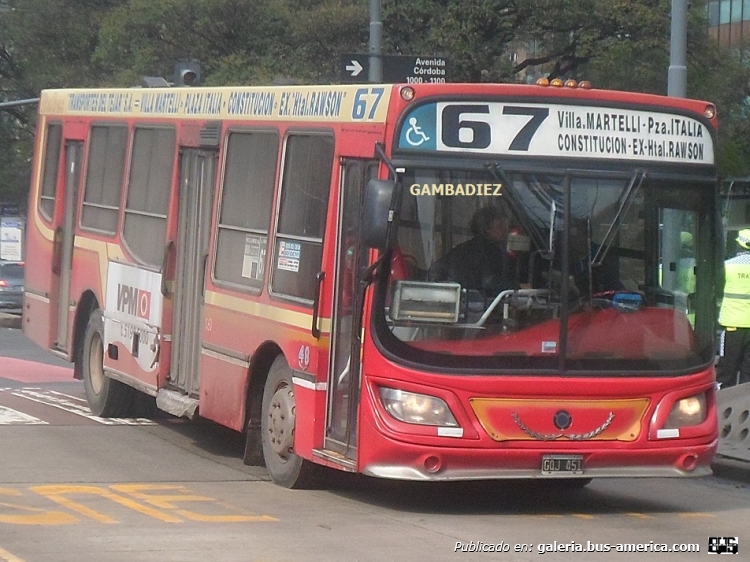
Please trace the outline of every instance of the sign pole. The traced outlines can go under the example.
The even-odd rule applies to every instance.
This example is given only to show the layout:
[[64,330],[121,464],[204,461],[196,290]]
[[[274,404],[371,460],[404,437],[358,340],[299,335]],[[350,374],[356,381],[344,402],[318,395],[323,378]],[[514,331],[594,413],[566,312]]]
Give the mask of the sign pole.
[[[687,21],[688,0],[672,0],[671,10],[670,63],[668,70],[668,96],[682,98],[686,97],[687,74],[686,59]],[[666,209],[662,218],[663,232],[667,233],[666,243],[663,252],[664,263],[677,262],[679,258],[680,245],[679,234],[674,234],[680,232],[678,211],[673,209]],[[677,290],[679,282],[677,273],[666,267],[662,273],[662,287],[668,290]]]
[[688,5],[687,0],[672,0],[671,25],[670,58],[670,65],[668,71],[668,96],[677,97],[686,98],[687,71],[686,60],[687,26],[687,17]]
[[368,77],[370,83],[381,83],[383,80],[382,61],[381,57],[382,51],[382,33],[381,0],[370,0],[370,27],[369,50],[369,73]]

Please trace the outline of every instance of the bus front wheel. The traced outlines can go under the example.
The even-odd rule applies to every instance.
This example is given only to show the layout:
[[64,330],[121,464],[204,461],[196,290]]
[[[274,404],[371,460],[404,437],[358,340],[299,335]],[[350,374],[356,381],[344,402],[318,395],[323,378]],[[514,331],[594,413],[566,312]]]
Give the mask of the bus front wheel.
[[86,330],[83,344],[82,367],[85,392],[90,410],[94,415],[102,417],[127,417],[134,399],[134,389],[118,381],[112,379],[105,374],[103,364],[104,353],[103,340],[104,329],[102,312],[98,308],[91,313]]
[[270,476],[275,483],[288,488],[310,488],[316,486],[319,480],[320,467],[302,458],[294,453],[294,443],[296,416],[296,410],[292,377],[292,372],[283,356],[278,356],[272,365],[265,384],[262,403],[261,436],[264,461]]

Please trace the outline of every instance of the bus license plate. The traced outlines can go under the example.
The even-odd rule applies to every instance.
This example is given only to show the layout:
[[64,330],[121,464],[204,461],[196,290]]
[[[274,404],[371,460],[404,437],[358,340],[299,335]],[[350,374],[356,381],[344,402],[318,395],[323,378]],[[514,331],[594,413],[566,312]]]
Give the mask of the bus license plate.
[[579,455],[544,455],[542,458],[542,466],[541,471],[542,475],[583,474],[583,456]]

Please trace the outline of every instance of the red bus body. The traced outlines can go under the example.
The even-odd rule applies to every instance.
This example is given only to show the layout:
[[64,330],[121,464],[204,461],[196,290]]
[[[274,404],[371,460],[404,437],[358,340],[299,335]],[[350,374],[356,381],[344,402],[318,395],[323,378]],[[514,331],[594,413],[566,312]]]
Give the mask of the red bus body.
[[[563,130],[551,142],[568,156],[512,153],[503,166],[606,169],[609,162],[647,170],[636,178],[699,176],[703,182],[715,181],[713,147],[716,119],[705,102],[600,90],[493,84],[412,85],[240,88],[195,88],[44,91],[41,95],[27,227],[24,333],[36,343],[75,363],[75,376],[85,380],[93,412],[102,415],[136,415],[149,399],[173,415],[200,416],[248,435],[245,461],[259,463],[262,450],[274,480],[286,486],[304,485],[303,475],[319,465],[381,477],[422,480],[505,478],[563,478],[706,475],[718,443],[713,367],[704,354],[680,367],[641,370],[637,360],[662,345],[671,361],[693,339],[691,314],[676,315],[673,294],[667,308],[568,312],[566,352],[587,362],[606,347],[622,366],[555,370],[544,355],[562,348],[558,312],[522,330],[498,330],[496,337],[401,336],[405,331],[443,334],[436,325],[404,320],[401,333],[380,309],[389,309],[391,296],[377,297],[380,285],[409,276],[401,258],[391,251],[392,272],[374,273],[369,284],[358,285],[345,258],[351,242],[342,222],[372,176],[387,178],[416,166],[426,169],[463,157],[463,145],[476,163],[465,176],[480,177],[481,137],[497,104],[552,107],[546,121]],[[658,217],[651,232],[646,225],[644,278],[662,286],[667,275],[666,220]],[[684,133],[690,152],[660,153],[637,110],[689,120],[688,129],[663,131],[665,145]],[[432,409],[446,405],[455,421],[444,426],[396,417],[381,389],[395,389],[398,412],[427,396]],[[439,117],[459,119],[454,141],[446,123],[420,129],[437,147],[406,146],[413,108],[424,102],[424,115],[434,110]],[[696,422],[664,429],[678,401],[697,396],[701,410]],[[557,107],[604,108],[607,124],[592,132],[598,114],[589,108],[591,123],[582,125]],[[507,349],[529,363],[482,364],[482,357],[500,357]],[[398,238],[401,248],[426,228],[404,222]],[[712,236],[701,211],[689,211],[698,238]],[[391,249],[358,249],[365,266]],[[712,283],[699,281],[696,294],[712,303]],[[606,153],[592,154],[594,142],[584,136],[600,135]],[[360,342],[351,332],[350,318],[361,315]],[[661,266],[649,265],[650,247],[659,247]],[[645,195],[644,210],[660,198],[655,187]],[[521,171],[514,182],[525,189],[530,172]],[[346,285],[362,289],[363,301],[353,297]],[[325,183],[325,198],[315,192],[316,180]],[[360,349],[359,361],[349,362],[350,349]],[[430,264],[417,257],[417,270],[426,271]],[[376,144],[396,169],[377,157]],[[458,204],[441,193],[440,205]],[[266,195],[249,197],[245,185]],[[266,192],[252,183],[262,176]],[[427,273],[413,277],[428,286]],[[287,414],[276,419],[270,405]],[[441,141],[454,148],[441,153]]]

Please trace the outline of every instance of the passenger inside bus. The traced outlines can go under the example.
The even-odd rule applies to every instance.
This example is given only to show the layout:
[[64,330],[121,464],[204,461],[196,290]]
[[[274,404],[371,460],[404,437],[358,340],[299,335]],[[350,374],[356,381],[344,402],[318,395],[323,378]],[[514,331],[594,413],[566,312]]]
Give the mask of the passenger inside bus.
[[485,206],[476,211],[469,223],[473,238],[454,247],[444,256],[433,264],[428,273],[429,279],[433,281],[449,281],[459,283],[465,290],[477,290],[485,297],[493,297],[502,291],[519,288],[515,255],[511,256],[506,249],[510,227],[510,217],[505,209],[495,206]]

